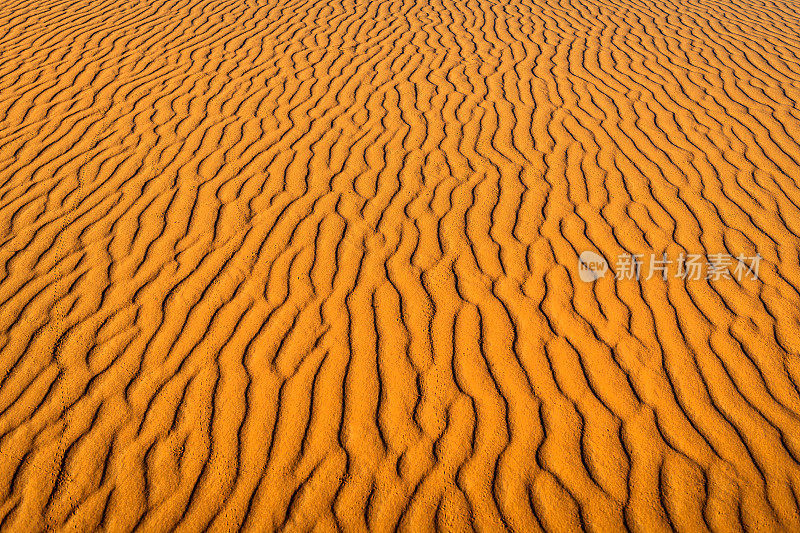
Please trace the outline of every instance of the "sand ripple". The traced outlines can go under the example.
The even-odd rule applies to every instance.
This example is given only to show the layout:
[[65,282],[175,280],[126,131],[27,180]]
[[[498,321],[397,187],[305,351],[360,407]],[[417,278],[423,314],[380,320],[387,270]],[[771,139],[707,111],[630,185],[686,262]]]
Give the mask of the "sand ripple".
[[[638,530],[800,530],[800,7],[789,0],[340,0],[3,0],[0,10],[0,524],[6,530],[311,529]],[[761,254],[759,280],[579,280],[576,259],[586,249],[612,260],[622,254]]]

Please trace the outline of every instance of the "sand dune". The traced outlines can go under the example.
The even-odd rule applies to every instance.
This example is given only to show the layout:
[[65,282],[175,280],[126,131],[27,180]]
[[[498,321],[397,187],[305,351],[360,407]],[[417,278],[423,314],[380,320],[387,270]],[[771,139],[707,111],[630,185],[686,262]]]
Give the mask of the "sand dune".
[[[149,0],[3,0],[0,9],[0,525],[3,530],[325,530],[637,530],[800,530],[800,5],[786,0]],[[677,259],[688,254],[762,257],[757,277],[624,279],[614,263],[626,253]],[[608,261],[614,274],[582,282],[577,257],[588,249]]]

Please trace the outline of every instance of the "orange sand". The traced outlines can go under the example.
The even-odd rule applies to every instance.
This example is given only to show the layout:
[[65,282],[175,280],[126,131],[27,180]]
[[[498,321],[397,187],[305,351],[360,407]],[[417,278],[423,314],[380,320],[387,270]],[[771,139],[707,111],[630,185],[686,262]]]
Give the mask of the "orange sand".
[[[4,530],[266,530],[482,530],[800,530],[800,5],[788,0],[2,0],[0,8],[0,525]],[[761,254],[759,279],[580,280],[577,259],[587,249],[614,263],[619,254]]]

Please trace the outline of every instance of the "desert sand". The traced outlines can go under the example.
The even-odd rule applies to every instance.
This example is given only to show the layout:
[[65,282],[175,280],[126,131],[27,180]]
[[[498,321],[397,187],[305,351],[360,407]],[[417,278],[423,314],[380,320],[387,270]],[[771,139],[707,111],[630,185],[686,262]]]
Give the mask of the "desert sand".
[[[800,522],[800,4],[786,0],[1,0],[0,16],[0,529],[11,531],[388,530],[799,531]],[[756,276],[620,276],[616,259],[627,254],[670,258],[672,269],[687,255],[761,258]],[[593,251],[611,267],[594,281],[580,279],[579,254]]]

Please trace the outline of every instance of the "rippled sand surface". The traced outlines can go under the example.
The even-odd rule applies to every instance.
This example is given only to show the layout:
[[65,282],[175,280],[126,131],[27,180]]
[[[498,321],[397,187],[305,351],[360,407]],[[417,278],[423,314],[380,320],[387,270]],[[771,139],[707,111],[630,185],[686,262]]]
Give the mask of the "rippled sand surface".
[[[67,530],[362,530],[601,531],[800,530],[800,6],[792,0],[1,0],[0,16],[0,528],[10,531]],[[673,270],[683,256],[761,257],[757,276],[623,276],[617,259],[635,254],[669,258]],[[609,271],[594,282],[582,280],[578,256],[586,250],[609,262]]]

